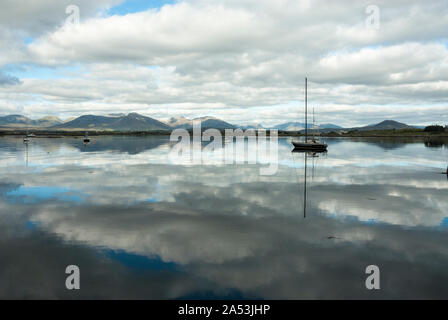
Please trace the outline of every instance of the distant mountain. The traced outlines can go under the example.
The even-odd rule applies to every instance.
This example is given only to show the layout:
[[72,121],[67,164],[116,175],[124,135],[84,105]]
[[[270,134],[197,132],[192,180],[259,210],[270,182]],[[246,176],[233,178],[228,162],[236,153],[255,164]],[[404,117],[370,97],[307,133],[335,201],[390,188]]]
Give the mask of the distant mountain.
[[193,120],[200,121],[201,121],[201,127],[203,128],[207,128],[226,129],[233,129],[236,127],[235,126],[222,120],[212,117],[199,117],[201,118],[196,118]]
[[111,113],[106,116],[111,117],[122,117],[127,115],[124,113]]
[[44,117],[37,120],[33,120],[25,116],[19,115],[9,115],[7,116],[0,117],[0,126],[4,127],[19,128],[28,128],[45,127],[49,127],[63,122],[59,118],[51,116]]
[[62,122],[66,123],[71,121],[77,118],[78,117],[71,117],[66,119]]
[[388,130],[397,129],[395,130],[404,129],[408,129],[415,128],[409,125],[392,120],[385,120],[377,124],[371,125],[370,125],[363,127],[356,128],[356,129],[361,131],[382,130]]
[[188,119],[184,117],[173,117],[168,120],[168,121],[164,122],[171,127],[174,128],[180,128],[187,129],[192,127],[192,120]]
[[0,126],[5,126],[7,127],[13,125],[17,125],[22,126],[31,125],[33,121],[31,119],[21,115],[6,115],[8,116],[4,116],[0,117]]
[[34,121],[34,122],[36,126],[47,127],[53,126],[58,124],[63,123],[63,121],[57,117],[53,116],[47,116],[40,119]]
[[[297,131],[304,130],[305,128],[305,123],[293,122],[289,122],[281,124],[272,127],[272,129],[275,129],[283,131]],[[329,123],[324,123],[326,124],[321,124],[316,126],[317,129],[342,129],[342,127]],[[313,128],[313,124],[312,123],[308,123],[308,129],[312,129]]]
[[284,131],[297,131],[301,130],[305,128],[305,125],[297,122],[288,122],[286,123],[280,124],[273,127],[271,128],[274,129]]
[[323,123],[325,124],[318,125],[319,129],[342,129],[342,127],[334,124],[328,123]]
[[60,129],[101,130],[133,131],[160,130],[170,130],[171,128],[166,124],[152,118],[141,115],[137,113],[131,113],[127,115],[107,116],[85,115],[81,116],[71,121],[54,126],[55,129]]
[[181,128],[184,129],[193,129],[193,121],[200,121],[202,129],[212,128],[221,129],[231,129],[235,128],[235,126],[222,120],[212,117],[204,117],[196,118],[191,120],[184,117],[174,117],[165,122],[170,127],[177,129]]
[[235,126],[244,130],[251,129],[256,130],[265,129],[263,125],[259,124],[255,124],[251,125],[247,125]]
[[102,129],[110,128],[113,122],[117,120],[116,118],[112,117],[101,116],[91,115],[84,115],[70,121],[54,126],[54,128],[61,129],[92,129],[96,128],[99,129],[104,128]]
[[113,129],[126,131],[133,130],[143,130],[141,131],[148,130],[170,130],[171,128],[162,122],[152,118],[141,115],[137,113],[131,113],[126,116],[117,117],[117,121],[113,123]]

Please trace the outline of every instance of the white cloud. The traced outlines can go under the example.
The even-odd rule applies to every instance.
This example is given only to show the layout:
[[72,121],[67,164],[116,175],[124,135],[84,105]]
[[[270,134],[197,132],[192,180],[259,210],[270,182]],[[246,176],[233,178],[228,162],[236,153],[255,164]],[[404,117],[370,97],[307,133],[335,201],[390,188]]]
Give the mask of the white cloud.
[[[54,30],[63,25],[67,17],[66,7],[75,3],[70,0],[41,0],[37,1],[19,0],[1,0],[0,5],[2,9],[0,12],[0,26],[12,30],[19,30],[25,32],[30,35],[41,35],[46,32]],[[117,4],[124,0],[98,0],[94,1],[84,0],[77,0],[76,4],[80,9],[80,17],[83,20],[96,15],[100,12]]]
[[[303,79],[306,74],[311,78],[310,101],[319,107],[321,121],[364,124],[372,121],[348,120],[346,115],[358,112],[408,119],[413,123],[431,123],[429,114],[447,104],[448,58],[448,10],[444,1],[425,2],[421,1],[377,1],[381,19],[380,30],[365,29],[367,2],[297,1],[239,1],[227,0],[206,1],[192,0],[124,16],[95,16],[94,12],[111,5],[114,1],[103,1],[95,5],[80,4],[80,9],[89,13],[78,27],[60,27],[53,19],[53,29],[44,28],[32,18],[27,22],[43,32],[18,55],[8,51],[0,55],[0,64],[34,64],[55,67],[66,65],[82,65],[85,72],[65,79],[23,79],[23,84],[0,93],[0,105],[8,100],[7,95],[17,94],[28,100],[27,105],[37,105],[36,96],[42,99],[39,112],[64,114],[88,111],[92,112],[139,111],[166,117],[180,113],[187,116],[218,115],[235,122],[257,121],[274,123],[292,118],[285,110],[297,115],[302,101]],[[2,27],[9,26],[8,30],[27,30],[27,26],[5,20]],[[412,118],[415,108],[426,107],[426,119]],[[19,18],[26,19],[27,15],[17,12]],[[336,109],[345,115],[332,113]]]

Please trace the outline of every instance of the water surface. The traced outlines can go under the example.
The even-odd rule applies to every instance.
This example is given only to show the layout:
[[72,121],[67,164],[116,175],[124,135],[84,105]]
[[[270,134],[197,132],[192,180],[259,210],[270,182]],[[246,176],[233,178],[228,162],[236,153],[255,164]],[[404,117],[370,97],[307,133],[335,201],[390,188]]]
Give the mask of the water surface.
[[[210,152],[203,152],[203,164],[173,161],[168,155],[173,145],[167,137],[94,137],[87,147],[79,138],[34,138],[27,147],[19,137],[0,137],[0,298],[128,298],[151,299],[222,298],[272,299],[373,298],[448,298],[448,179],[440,172],[446,170],[448,159],[447,143],[427,143],[417,140],[359,139],[328,139],[329,153],[317,155],[291,152],[289,138],[279,139],[277,174],[270,176],[260,176],[260,168],[266,166],[265,162],[254,164],[223,164]],[[81,273],[81,291],[65,290],[65,267],[72,264],[79,266]],[[381,269],[381,290],[370,291],[365,288],[365,267],[374,264]],[[306,202],[305,197],[305,165],[306,169]]]

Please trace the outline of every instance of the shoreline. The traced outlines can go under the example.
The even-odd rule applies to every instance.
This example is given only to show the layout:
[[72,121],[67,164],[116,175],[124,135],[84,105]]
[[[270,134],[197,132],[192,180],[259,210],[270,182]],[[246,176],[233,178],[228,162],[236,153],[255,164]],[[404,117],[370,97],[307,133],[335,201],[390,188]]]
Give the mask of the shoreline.
[[[342,133],[338,133],[333,131],[328,133],[322,133],[316,136],[317,138],[321,137],[330,138],[430,138],[428,139],[436,138],[441,139],[448,138],[448,132],[436,133],[432,133],[421,131],[382,130],[380,131],[373,131]],[[5,136],[23,136],[29,133],[35,134],[35,138],[50,138],[73,137],[84,137],[86,131],[79,131],[25,130],[0,130],[0,137]],[[161,131],[158,130],[154,131],[88,131],[89,136],[170,136],[173,131]],[[278,131],[278,137],[304,137],[305,134],[298,132]],[[266,129],[266,135],[270,137],[270,131]],[[225,136],[225,130],[220,130],[222,135]],[[191,136],[193,134],[192,130],[188,130]],[[307,135],[312,137],[312,134]]]

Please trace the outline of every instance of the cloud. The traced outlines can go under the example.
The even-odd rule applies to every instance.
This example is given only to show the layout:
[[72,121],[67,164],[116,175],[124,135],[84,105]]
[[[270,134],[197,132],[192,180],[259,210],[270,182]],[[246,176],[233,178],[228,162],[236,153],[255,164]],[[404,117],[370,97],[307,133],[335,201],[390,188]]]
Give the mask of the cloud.
[[[58,114],[101,113],[136,111],[165,118],[178,114],[189,116],[215,115],[234,122],[263,122],[269,126],[289,119],[285,110],[297,115],[299,107],[291,108],[292,103],[303,99],[303,77],[310,77],[310,103],[318,105],[319,121],[336,122],[346,126],[372,123],[360,116],[353,119],[348,116],[362,111],[368,116],[388,118],[397,116],[416,124],[432,123],[431,115],[447,104],[448,63],[446,7],[444,1],[379,2],[381,22],[379,30],[367,29],[365,25],[367,2],[297,1],[234,1],[230,0],[200,1],[190,0],[167,5],[160,8],[120,16],[94,13],[115,3],[104,1],[96,5],[80,4],[81,12],[88,12],[77,27],[54,24],[52,29],[41,29],[36,19],[26,22],[40,30],[32,42],[1,54],[0,64],[43,65],[55,68],[77,65],[83,67],[84,73],[67,79],[39,79],[38,75],[24,80],[25,85],[13,93],[22,96],[41,115],[52,110]],[[8,32],[27,29],[6,21]],[[428,110],[420,117],[413,116],[420,106]],[[263,108],[271,108],[269,116]]]
[[[62,26],[65,22],[68,15],[65,10],[69,5],[73,5],[73,1],[67,0],[51,0],[35,1],[31,2],[26,0],[1,0],[0,3],[2,10],[0,13],[0,27],[24,32],[28,35],[35,36],[40,36],[45,33],[53,31]],[[84,20],[96,15],[110,7],[120,3],[123,0],[101,0],[95,1],[79,0],[75,3],[80,9],[80,18]]]
[[[291,154],[287,139],[280,139],[279,152],[279,173],[271,179],[272,188],[278,191],[285,199],[280,201],[278,193],[268,196],[263,183],[258,183],[261,157],[257,166],[238,166],[239,175],[229,183],[228,176],[237,169],[233,166],[216,165],[212,154],[203,154],[204,166],[192,166],[173,163],[169,156],[170,147],[168,139],[143,139],[104,137],[95,139],[95,144],[86,149],[77,139],[60,142],[44,141],[33,152],[46,154],[51,151],[50,160],[31,157],[30,161],[38,168],[45,167],[36,174],[31,176],[23,170],[10,175],[10,168],[21,168],[22,154],[17,152],[5,154],[4,168],[0,169],[5,181],[11,181],[31,187],[46,183],[63,187],[68,190],[78,190],[91,195],[83,200],[93,205],[118,205],[145,201],[149,198],[157,197],[159,203],[152,205],[153,209],[167,210],[175,200],[183,208],[182,212],[213,211],[213,203],[222,203],[226,214],[241,212],[257,212],[261,216],[272,211],[288,215],[297,215],[297,202],[285,200],[296,198],[297,188],[303,181],[291,181],[291,173],[299,180],[303,177],[302,158]],[[423,142],[397,145],[407,147],[397,153],[389,152],[387,159],[378,160],[377,155],[387,143],[378,145],[360,142],[347,160],[345,148],[353,147],[353,143],[336,140],[327,142],[332,150],[332,157],[321,162],[320,174],[309,187],[313,199],[317,199],[315,205],[324,212],[341,216],[353,216],[362,221],[374,220],[394,225],[438,227],[445,217],[448,207],[448,203],[443,195],[448,189],[446,182],[438,175],[440,164],[445,160],[442,153],[429,159]],[[244,200],[254,206],[254,210],[240,209],[243,194]],[[201,201],[201,197],[214,198],[207,205]],[[365,194],[384,200],[380,201],[370,201]],[[15,147],[15,138],[8,142],[9,149]],[[427,167],[434,168],[434,174],[428,175]],[[98,152],[111,151],[102,156],[98,156]],[[117,188],[125,188],[127,192],[118,192]],[[71,155],[68,162],[65,151]],[[403,162],[403,157],[413,160]],[[100,188],[95,181],[102,181]],[[73,167],[73,160],[79,165]],[[164,166],[169,162],[173,166]],[[85,176],[80,181],[79,176]]]
[[15,85],[20,83],[20,80],[16,77],[9,75],[5,73],[0,70],[0,86],[11,85]]

